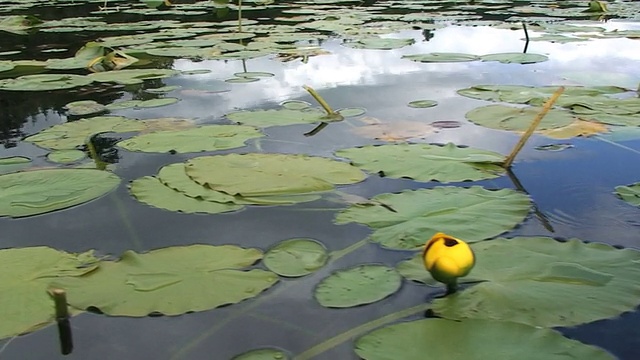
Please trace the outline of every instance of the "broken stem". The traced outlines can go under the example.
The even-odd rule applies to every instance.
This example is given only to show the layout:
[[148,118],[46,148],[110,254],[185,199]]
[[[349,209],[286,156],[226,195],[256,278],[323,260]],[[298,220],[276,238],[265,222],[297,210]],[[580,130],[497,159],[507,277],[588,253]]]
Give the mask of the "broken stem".
[[328,116],[336,115],[336,113],[322,97],[312,88],[306,85],[302,86],[323,108],[327,113]]
[[522,136],[514,148],[501,166],[505,168],[509,168],[512,164],[515,158],[545,116],[561,94],[562,94],[565,88],[562,85],[549,99],[543,106],[542,110],[537,115],[527,130]]

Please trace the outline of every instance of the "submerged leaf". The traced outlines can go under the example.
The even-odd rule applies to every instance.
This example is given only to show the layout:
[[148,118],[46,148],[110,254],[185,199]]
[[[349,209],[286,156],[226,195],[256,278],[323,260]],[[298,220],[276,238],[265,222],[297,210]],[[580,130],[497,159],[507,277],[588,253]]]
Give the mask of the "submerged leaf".
[[336,224],[343,224],[354,222],[370,226],[375,230],[370,237],[371,240],[391,249],[416,249],[424,245],[427,240],[437,232],[452,234],[469,242],[478,241],[496,236],[511,229],[524,220],[530,209],[531,203],[528,196],[510,189],[488,190],[477,185],[469,188],[449,187],[438,187],[413,191],[407,190],[394,194],[389,193],[377,195],[367,204],[356,204],[338,213],[335,219]]
[[94,270],[98,264],[98,259],[94,257],[92,251],[80,254],[70,254],[47,247],[30,247],[26,248],[0,249],[0,293],[4,294],[0,298],[0,339],[9,337],[36,330],[54,321],[55,317],[53,301],[47,293],[51,282],[58,278],[73,277],[81,276]]
[[379,301],[393,294],[400,288],[402,283],[401,276],[393,269],[382,265],[366,264],[335,272],[331,275],[320,282],[315,289],[315,298],[323,307],[340,308],[345,308],[368,304]]
[[246,249],[230,245],[217,246],[205,245],[193,245],[171,247],[155,250],[142,254],[127,250],[118,262],[103,262],[99,268],[82,277],[57,280],[57,285],[67,290],[69,304],[79,309],[96,308],[108,315],[141,317],[154,313],[169,315],[179,315],[187,312],[208,310],[225,305],[232,304],[254,297],[272,286],[278,281],[278,277],[271,272],[258,269],[241,270],[250,266],[262,257],[262,253],[257,249]]
[[405,177],[420,181],[431,181],[452,182],[495,178],[504,173],[504,169],[499,165],[504,159],[503,155],[493,152],[465,147],[459,147],[450,143],[443,146],[423,144],[395,144],[360,147],[340,150],[336,152],[336,156],[348,158],[356,166],[370,172],[376,172],[384,176],[395,178]]
[[445,319],[432,318],[399,323],[375,330],[357,339],[355,343],[355,351],[360,358],[367,360],[388,360],[392,359],[413,360],[426,360],[425,354],[434,359],[461,360],[509,359],[537,359],[560,360],[573,359],[614,360],[613,356],[599,348],[566,338],[560,333],[550,329],[538,328],[517,323],[476,320],[453,321]]
[[0,216],[23,217],[41,214],[74,206],[97,198],[116,188],[120,182],[120,178],[110,172],[86,169],[47,169],[0,175]]

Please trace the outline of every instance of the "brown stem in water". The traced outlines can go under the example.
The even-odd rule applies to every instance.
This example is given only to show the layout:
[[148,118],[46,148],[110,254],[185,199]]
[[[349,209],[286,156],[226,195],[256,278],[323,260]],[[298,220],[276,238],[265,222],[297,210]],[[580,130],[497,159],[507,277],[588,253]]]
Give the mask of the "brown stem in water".
[[563,92],[565,88],[562,85],[550,98],[543,106],[542,110],[538,114],[534,119],[530,126],[527,130],[522,136],[512,151],[506,159],[502,165],[505,168],[509,168],[512,164],[515,158],[545,116],[559,97]]
[[322,97],[312,88],[306,85],[302,86],[323,108],[327,113],[328,116],[336,115],[336,113]]

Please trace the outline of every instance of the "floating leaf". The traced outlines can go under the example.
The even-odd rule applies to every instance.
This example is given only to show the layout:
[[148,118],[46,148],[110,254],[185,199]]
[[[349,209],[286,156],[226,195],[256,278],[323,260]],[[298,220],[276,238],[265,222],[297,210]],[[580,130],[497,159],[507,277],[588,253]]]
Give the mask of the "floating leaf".
[[262,348],[248,351],[238,355],[234,356],[231,360],[288,360],[291,358],[285,352],[279,349],[275,348]]
[[87,202],[101,196],[117,187],[120,182],[120,178],[110,172],[86,169],[46,169],[0,175],[0,216],[22,217],[40,214],[62,209]]
[[160,131],[136,136],[118,143],[118,146],[131,151],[154,152],[166,152],[173,151],[181,153],[222,150],[235,148],[244,146],[246,141],[264,136],[259,130],[251,126],[229,125],[210,125],[183,130],[167,131]]
[[256,82],[260,80],[259,78],[243,77],[238,77],[234,78],[230,78],[225,80],[225,82],[230,83],[247,83]]
[[408,106],[414,108],[427,108],[436,106],[439,102],[432,100],[416,100],[408,103]]
[[399,141],[405,141],[411,139],[422,139],[437,132],[437,129],[431,124],[415,121],[397,121],[386,123],[381,123],[378,119],[370,117],[365,117],[358,120],[361,120],[369,125],[356,127],[351,130],[360,136],[392,142]]
[[231,203],[227,203],[208,201],[187,196],[185,194],[166,186],[155,177],[146,176],[130,182],[130,194],[139,201],[151,206],[168,210],[186,213],[205,213],[214,214],[226,212],[236,211],[242,208],[243,206]]
[[[488,105],[471,110],[465,115],[468,120],[478,125],[484,126],[493,129],[515,131],[525,131],[530,125],[533,120],[540,112],[542,108],[534,107],[519,108],[501,105]],[[575,116],[566,111],[551,109],[542,120],[538,126],[537,131],[561,128],[570,125],[576,120]]]
[[263,110],[245,111],[233,112],[226,115],[229,120],[241,124],[259,127],[280,126],[296,124],[302,124],[333,121],[340,119],[335,119],[328,118],[326,113],[316,109],[310,110],[292,110],[287,108],[276,110]]
[[491,54],[480,56],[480,60],[485,62],[492,61],[496,61],[502,63],[507,63],[530,64],[537,63],[547,61],[548,57],[544,55],[531,53],[498,53],[496,54]]
[[388,193],[378,195],[372,198],[370,203],[353,205],[339,213],[334,221],[338,224],[354,222],[370,226],[374,229],[371,240],[391,249],[416,249],[424,245],[427,240],[437,232],[449,233],[470,243],[496,236],[513,228],[525,218],[529,211],[531,204],[528,196],[510,189],[488,190],[478,186],[468,188],[440,187],[411,191],[407,190],[394,194]]
[[289,101],[285,101],[280,104],[283,108],[291,110],[302,110],[307,109],[311,107],[311,104],[307,102],[298,100],[287,100]]
[[91,83],[93,80],[86,76],[69,74],[37,74],[33,75],[26,75],[11,79],[6,79],[0,80],[0,90],[17,91],[46,91],[66,89],[77,87],[85,86]]
[[423,144],[395,144],[368,146],[339,150],[335,155],[352,160],[352,164],[367,171],[393,178],[409,178],[419,181],[430,181],[434,180],[444,182],[473,181],[498,177],[504,173],[504,169],[499,165],[504,160],[504,156],[494,152],[464,147],[458,147],[454,144],[450,143],[443,146]]
[[258,269],[245,271],[240,269],[250,266],[262,257],[262,253],[257,249],[246,249],[229,245],[218,246],[204,245],[193,245],[163,248],[140,254],[127,250],[117,262],[103,262],[99,268],[83,277],[59,280],[56,285],[67,290],[69,304],[79,309],[96,308],[108,315],[141,317],[154,313],[169,315],[179,315],[187,312],[208,310],[225,305],[232,304],[254,297],[275,284],[278,280],[277,276],[271,272]]
[[63,164],[67,164],[76,162],[85,158],[86,157],[84,152],[79,150],[58,150],[52,152],[47,155],[47,159],[52,162]]
[[386,360],[391,359],[414,360],[424,360],[427,353],[430,358],[454,360],[511,359],[544,359],[553,360],[576,359],[611,360],[615,358],[598,347],[583,344],[578,341],[566,338],[556,331],[550,329],[538,328],[517,323],[480,320],[453,321],[445,319],[430,318],[395,324],[378,329],[357,339],[355,343],[355,351],[360,358],[367,360]]
[[281,276],[290,277],[298,277],[307,275],[315,271],[324,266],[328,259],[327,249],[322,244],[314,240],[301,238],[296,238],[282,241],[270,249],[265,255],[263,261],[267,268]]
[[476,265],[470,276],[484,281],[457,293],[435,301],[432,309],[440,316],[451,319],[463,319],[470,318],[518,322],[541,327],[571,326],[617,316],[626,311],[631,311],[640,304],[640,251],[629,249],[622,250],[600,243],[584,243],[576,239],[563,242],[543,237],[499,239],[472,244],[477,259]]
[[53,300],[47,293],[50,283],[57,278],[72,277],[80,276],[95,270],[98,265],[98,259],[94,257],[92,251],[79,254],[70,254],[43,246],[37,247],[6,249],[0,249],[0,291],[3,295],[0,299],[0,316],[3,320],[0,324],[0,339],[9,337],[36,330],[54,321],[55,317]]
[[420,62],[424,62],[428,63],[433,62],[442,62],[440,63],[449,62],[463,62],[474,61],[479,59],[479,57],[475,55],[459,53],[445,53],[433,52],[435,53],[420,54],[406,55],[402,56],[402,58]]
[[88,75],[88,79],[99,82],[113,82],[124,85],[141,84],[144,80],[165,78],[180,74],[179,70],[167,69],[126,69],[122,70],[103,72],[95,73]]
[[411,38],[401,39],[403,38],[364,38],[353,42],[347,42],[343,44],[347,46],[356,49],[376,49],[383,50],[396,49],[411,45],[416,41]]
[[31,165],[31,159],[27,157],[19,156],[15,156],[9,157],[0,158],[0,174],[8,173],[21,170]]
[[234,73],[234,76],[239,77],[254,78],[273,77],[276,75],[275,74],[267,72],[240,72],[238,73]]
[[360,170],[346,163],[325,158],[302,155],[276,154],[266,154],[254,153],[245,155],[234,154],[198,157],[187,161],[185,170],[188,176],[198,183],[215,190],[224,192],[231,195],[240,195],[246,197],[311,193],[332,190],[335,185],[343,185],[356,183],[361,181],[366,177]]
[[362,108],[343,108],[336,111],[340,115],[345,118],[350,117],[355,117],[360,116],[366,113],[366,109]]
[[81,116],[101,113],[109,110],[104,105],[100,104],[95,101],[91,100],[86,100],[82,101],[77,101],[66,104],[65,107],[68,111],[68,114],[74,116]]
[[71,149],[84,144],[88,137],[96,134],[108,132],[127,132],[144,130],[145,126],[144,122],[117,116],[100,116],[56,125],[26,138],[25,141],[30,142],[42,147],[56,150]]
[[629,185],[625,186],[617,186],[615,189],[616,195],[628,203],[634,206],[640,206],[640,182]]
[[345,308],[368,304],[379,301],[393,294],[400,288],[402,283],[401,276],[393,269],[383,265],[365,264],[348,269],[335,272],[331,275],[320,282],[315,289],[315,298],[323,307],[340,308]]
[[[533,105],[543,105],[559,87],[555,86],[544,86],[540,87],[513,85],[477,85],[472,87],[458,90],[458,94],[475,99]],[[558,100],[558,104],[569,103],[575,103],[576,98],[583,101],[585,96],[592,102],[595,96],[599,99],[607,99],[599,95],[623,93],[627,89],[611,86],[584,87],[580,86],[565,86],[565,90],[562,95]]]

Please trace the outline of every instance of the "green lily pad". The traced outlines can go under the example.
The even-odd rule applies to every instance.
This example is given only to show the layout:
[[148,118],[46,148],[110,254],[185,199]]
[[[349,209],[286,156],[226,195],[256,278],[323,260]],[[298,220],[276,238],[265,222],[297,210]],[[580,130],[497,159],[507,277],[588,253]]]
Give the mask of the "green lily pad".
[[528,196],[510,189],[488,190],[477,185],[469,188],[449,187],[436,187],[432,189],[408,190],[394,194],[388,193],[375,196],[367,204],[356,204],[338,213],[335,220],[338,225],[353,222],[371,226],[374,230],[369,239],[391,249],[416,249],[422,246],[437,232],[443,232],[470,242],[478,241],[494,237],[511,229],[526,218],[531,206],[531,202]]
[[479,57],[475,55],[459,53],[442,53],[437,52],[433,53],[421,54],[406,55],[402,56],[403,59],[407,59],[420,62],[430,63],[461,62],[465,62],[474,61],[479,59]]
[[224,80],[225,82],[230,83],[247,83],[256,82],[260,80],[259,78],[243,77],[237,77],[233,78],[229,78]]
[[282,241],[267,251],[264,257],[263,262],[267,268],[281,276],[290,277],[299,277],[307,275],[319,269],[325,265],[328,259],[327,249],[320,243],[314,240],[301,238],[296,238]]
[[116,188],[120,182],[120,178],[112,173],[104,171],[84,169],[46,169],[0,175],[0,216],[22,217],[42,214],[84,203],[97,198]]
[[459,147],[450,143],[444,146],[423,144],[390,144],[352,148],[337,151],[335,155],[351,160],[352,164],[364,170],[393,178],[409,178],[419,181],[437,181],[446,182],[473,181],[498,177],[504,174],[504,169],[498,164],[504,161],[504,156],[498,153],[466,147]]
[[21,170],[31,165],[31,159],[27,157],[19,156],[8,157],[0,158],[0,174],[3,174]]
[[335,272],[331,275],[323,280],[317,285],[314,295],[317,301],[324,307],[341,308],[353,307],[379,301],[393,294],[400,289],[402,282],[401,276],[393,269],[383,265],[365,264],[348,269]]
[[101,113],[107,111],[108,111],[107,107],[92,100],[85,100],[83,101],[77,101],[66,104],[65,107],[67,110],[69,115],[76,116],[82,116]]
[[125,85],[141,84],[145,80],[165,78],[180,74],[179,70],[167,69],[125,69],[123,70],[119,70],[95,73],[88,75],[88,78],[93,81],[100,82],[112,82]]
[[47,293],[51,283],[55,278],[76,277],[94,271],[98,265],[98,260],[91,251],[80,254],[72,254],[41,246],[0,250],[0,291],[3,295],[0,299],[0,315],[3,320],[0,324],[0,339],[34,331],[55,321],[55,317],[53,300]]
[[417,101],[412,101],[408,103],[408,106],[414,108],[427,108],[436,106],[439,102],[432,100],[415,100]]
[[[477,85],[472,87],[458,90],[458,94],[468,97],[481,100],[526,104],[540,106],[544,104],[558,88],[557,86],[545,86],[539,87],[512,85]],[[571,102],[578,98],[582,101],[585,97],[598,97],[598,99],[602,99],[601,95],[616,94],[626,92],[624,88],[612,86],[596,86],[592,87],[572,86],[566,86],[562,95],[558,100],[558,104],[562,104],[566,101]]]
[[476,265],[469,276],[482,282],[449,296],[434,301],[433,310],[440,316],[451,319],[465,319],[469,318],[517,322],[541,327],[572,326],[617,316],[626,311],[631,311],[640,304],[640,251],[629,249],[622,250],[600,243],[584,243],[577,239],[561,242],[545,237],[522,237],[511,239],[497,239],[471,245],[477,258]]
[[419,360],[425,359],[425,354],[434,359],[461,360],[507,359],[519,359],[523,360],[546,359],[552,360],[575,359],[614,360],[613,356],[598,347],[588,345],[566,338],[556,331],[550,329],[538,328],[522,324],[481,320],[454,321],[443,319],[432,318],[394,324],[375,330],[357,339],[355,343],[355,351],[363,360],[386,360],[390,359]]
[[[530,126],[532,121],[542,109],[538,107],[528,107],[522,108],[500,105],[488,105],[471,110],[465,115],[467,119],[475,124],[498,130],[519,131],[524,131]],[[537,131],[561,128],[569,125],[575,121],[576,117],[567,111],[551,109],[542,120],[538,126]]]
[[129,187],[131,195],[141,202],[154,207],[174,211],[185,213],[202,213],[215,214],[240,210],[244,206],[226,202],[226,203],[209,201],[188,196],[165,185],[158,179],[154,177],[146,176],[132,181]]
[[285,109],[294,110],[302,110],[307,109],[311,107],[311,104],[307,102],[298,100],[289,100],[284,102],[283,101],[280,105]]
[[134,107],[139,108],[149,108],[160,107],[170,105],[179,102],[180,100],[179,98],[167,97],[163,97],[165,98],[152,99],[141,101]]
[[76,162],[85,158],[86,156],[84,152],[79,150],[58,150],[52,152],[47,155],[47,159],[52,162],[63,164],[67,164]]
[[628,203],[634,206],[640,206],[640,182],[629,185],[625,186],[616,186],[615,191],[616,195]]
[[57,285],[67,290],[69,304],[79,309],[96,308],[108,315],[141,317],[154,313],[169,315],[179,315],[187,312],[207,310],[253,298],[279,281],[277,275],[260,269],[242,270],[262,258],[262,253],[257,249],[232,246],[191,245],[163,248],[140,254],[127,250],[117,262],[103,262],[98,269],[82,277],[57,280]]
[[366,109],[362,108],[343,108],[336,111],[339,115],[345,118],[350,117],[355,117],[360,116],[366,113]]
[[96,134],[108,132],[127,132],[144,130],[145,126],[144,122],[117,116],[100,116],[56,125],[26,138],[25,141],[30,142],[42,147],[57,150],[72,149],[85,143],[88,137]]
[[180,89],[181,87],[177,85],[173,85],[171,86],[165,86],[156,88],[146,89],[145,88],[145,92],[155,94],[163,94],[168,93],[172,91]]
[[356,183],[365,179],[366,175],[356,168],[346,163],[325,158],[291,154],[266,154],[255,153],[243,155],[234,154],[198,157],[187,161],[185,169],[188,176],[198,183],[212,189],[232,195],[240,195],[246,197],[300,194],[305,194],[333,190],[335,185],[343,185]]
[[46,91],[66,89],[77,87],[85,86],[91,83],[92,79],[86,76],[69,74],[36,74],[34,75],[26,75],[11,79],[4,79],[0,80],[0,90],[15,91]]
[[237,72],[239,73],[234,73],[234,76],[238,77],[253,78],[262,78],[273,77],[276,75],[275,74],[267,72]]
[[239,124],[261,127],[278,126],[297,124],[304,124],[342,120],[329,118],[326,113],[319,110],[292,110],[287,108],[276,110],[273,109],[267,110],[241,111],[237,112],[233,112],[226,115],[228,119]]
[[229,125],[211,125],[183,130],[169,131],[162,131],[144,134],[136,136],[118,143],[119,146],[130,151],[155,152],[166,152],[173,151],[180,153],[211,151],[230,149],[244,146],[246,141],[264,136],[259,130],[251,126]]
[[285,352],[279,349],[275,348],[262,348],[248,351],[238,355],[234,356],[231,360],[289,360],[290,356]]
[[502,63],[532,64],[547,61],[548,57],[544,55],[531,53],[498,53],[496,54],[491,54],[480,56],[480,60],[485,62],[492,61],[496,61]]
[[347,46],[356,49],[376,49],[381,50],[398,49],[412,44],[416,41],[411,38],[404,39],[400,38],[364,38],[353,42],[347,42],[343,44]]

